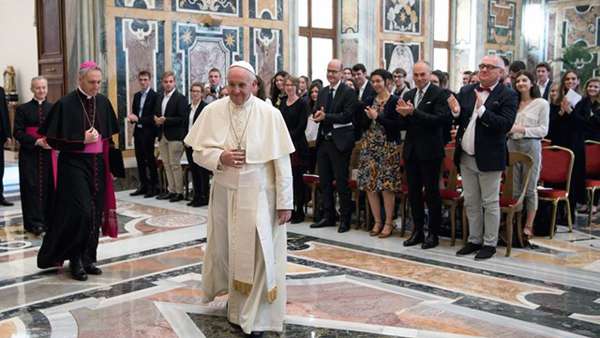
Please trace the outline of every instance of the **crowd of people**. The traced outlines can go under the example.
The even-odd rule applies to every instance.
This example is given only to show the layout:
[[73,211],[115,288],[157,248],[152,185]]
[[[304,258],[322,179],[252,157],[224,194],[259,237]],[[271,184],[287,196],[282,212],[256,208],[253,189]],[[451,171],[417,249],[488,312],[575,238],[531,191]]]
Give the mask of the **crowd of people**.
[[[374,222],[369,235],[387,238],[394,232],[398,192],[407,191],[412,218],[412,235],[404,242],[405,246],[421,245],[424,250],[438,245],[442,214],[440,190],[443,186],[442,165],[446,147],[454,148],[454,162],[460,172],[469,228],[469,239],[459,254],[478,252],[477,259],[493,257],[498,240],[500,180],[507,163],[507,151],[517,151],[529,155],[533,161],[531,176],[525,188],[523,173],[517,170],[514,176],[515,192],[525,189],[523,233],[529,237],[534,235],[534,221],[538,207],[537,185],[541,166],[542,140],[547,138],[552,144],[570,149],[575,156],[570,194],[571,217],[587,208],[584,141],[590,139],[600,141],[598,126],[600,80],[592,77],[581,87],[576,70],[566,70],[559,81],[552,81],[550,64],[543,62],[529,71],[521,60],[510,63],[502,57],[484,56],[476,71],[462,72],[462,87],[455,92],[449,88],[448,73],[432,69],[428,62],[420,61],[414,65],[411,84],[407,80],[407,72],[400,68],[392,70],[377,69],[369,73],[363,63],[344,68],[340,60],[330,60],[327,69],[327,85],[320,79],[311,80],[305,76],[294,76],[284,71],[277,72],[268,84],[257,75],[252,95],[280,110],[295,149],[291,157],[294,196],[291,223],[305,222],[305,208],[310,199],[302,175],[318,173],[320,198],[313,202],[313,211],[321,216],[310,228],[334,226],[339,218],[338,232],[348,232],[354,210],[349,182],[351,153],[358,151],[356,183],[367,199]],[[208,83],[194,82],[189,87],[189,98],[178,90],[176,75],[168,70],[160,77],[161,89],[152,89],[152,74],[144,70],[137,75],[140,90],[135,94],[127,120],[132,124],[139,185],[131,195],[177,202],[184,200],[184,183],[181,160],[185,153],[192,177],[193,197],[187,206],[200,207],[209,204],[211,171],[194,161],[192,146],[185,144],[184,139],[206,107],[229,94],[231,87],[223,81],[220,70],[213,68],[208,74]],[[66,152],[73,145],[65,141],[74,136],[64,121],[47,120],[50,112],[61,107],[47,101],[47,80],[41,76],[31,80],[32,100],[18,107],[14,124],[14,136],[20,145],[19,166],[21,194],[25,230],[37,234],[44,233],[52,206],[48,197],[60,186],[60,172],[57,168],[57,151]],[[157,140],[168,189],[160,191],[155,146]],[[59,128],[54,138],[37,129],[43,125]],[[106,139],[117,128],[105,124],[101,133]],[[110,102],[102,100],[102,109],[112,110]],[[11,135],[7,124],[2,126],[2,133]],[[89,116],[99,118],[95,105]],[[93,130],[94,122],[89,117],[85,121]],[[85,100],[74,101],[86,109]],[[0,204],[11,205],[3,197]],[[86,96],[80,83],[80,96]]]

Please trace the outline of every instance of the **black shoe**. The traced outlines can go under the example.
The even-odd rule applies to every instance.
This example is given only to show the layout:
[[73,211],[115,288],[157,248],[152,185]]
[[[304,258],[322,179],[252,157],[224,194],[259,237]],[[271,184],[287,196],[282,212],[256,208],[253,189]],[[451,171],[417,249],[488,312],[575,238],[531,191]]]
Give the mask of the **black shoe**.
[[176,195],[177,194],[166,192],[161,194],[160,194],[155,198],[158,200],[167,200],[173,198],[171,197]]
[[424,239],[424,234],[422,230],[417,230],[415,231],[414,231],[409,239],[403,242],[403,246],[407,247],[412,246],[414,246],[418,244],[423,243]]
[[291,224],[296,224],[301,223],[305,221],[305,215],[303,211],[301,212],[296,212],[292,217],[290,221]]
[[130,192],[130,196],[134,196],[145,195],[147,193],[147,189],[143,188],[138,188],[138,189],[131,193]]
[[184,198],[183,194],[174,194],[169,200],[169,202],[176,202],[184,200]]
[[199,201],[198,206],[200,207],[207,206],[209,203],[209,199],[207,198],[201,198]]
[[83,267],[80,259],[71,259],[69,265],[71,277],[75,280],[80,281],[85,281],[89,278],[88,277]]
[[199,207],[204,206],[201,203],[201,201],[197,201],[193,200],[186,204],[187,206],[192,207]]
[[427,236],[422,244],[422,249],[428,249],[437,247],[439,243],[439,239],[437,235],[433,234],[430,232]]
[[344,233],[349,231],[350,229],[350,221],[348,220],[342,220],[338,229],[338,233]]
[[334,222],[329,219],[325,217],[326,218],[323,218],[319,221],[310,225],[310,228],[319,228],[335,226]]
[[30,233],[36,236],[40,236],[41,234],[45,232],[45,230],[43,226],[39,225],[37,226],[33,226],[35,227],[25,229],[25,231]]
[[264,332],[260,331],[253,331],[249,334],[245,334],[245,337],[254,338],[260,338],[264,336]]
[[3,197],[0,197],[0,205],[5,206],[12,206],[15,204],[11,202],[10,202]]
[[493,257],[496,252],[496,248],[492,246],[490,246],[484,245],[475,256],[475,260],[484,260]]
[[84,269],[87,274],[96,275],[100,275],[102,274],[102,270],[94,265],[95,264],[90,264],[86,266],[85,265]]
[[470,242],[466,242],[468,243],[455,254],[458,256],[462,256],[471,254],[480,250],[481,249],[481,245],[479,244],[475,244]]
[[156,188],[149,188],[144,196],[144,198],[150,198],[156,196],[158,193],[158,189]]

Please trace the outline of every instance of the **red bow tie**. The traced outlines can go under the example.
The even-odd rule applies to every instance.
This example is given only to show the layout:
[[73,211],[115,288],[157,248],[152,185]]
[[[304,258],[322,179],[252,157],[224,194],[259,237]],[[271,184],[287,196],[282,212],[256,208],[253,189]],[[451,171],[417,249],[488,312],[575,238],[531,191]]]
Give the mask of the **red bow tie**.
[[491,93],[491,88],[487,87],[478,86],[476,90],[480,92],[487,91],[489,93]]

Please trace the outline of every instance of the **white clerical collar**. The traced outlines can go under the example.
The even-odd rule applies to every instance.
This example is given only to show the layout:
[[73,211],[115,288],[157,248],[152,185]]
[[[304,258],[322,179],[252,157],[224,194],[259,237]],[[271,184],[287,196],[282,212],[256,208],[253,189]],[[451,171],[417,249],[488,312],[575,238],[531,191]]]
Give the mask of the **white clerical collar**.
[[84,91],[80,88],[82,87],[78,87],[78,89],[81,93],[85,95],[87,99],[91,99],[92,97],[92,96],[88,94]]
[[46,101],[45,99],[41,100],[38,100],[38,99],[34,97],[33,100],[37,102],[39,104],[37,105],[41,105]]

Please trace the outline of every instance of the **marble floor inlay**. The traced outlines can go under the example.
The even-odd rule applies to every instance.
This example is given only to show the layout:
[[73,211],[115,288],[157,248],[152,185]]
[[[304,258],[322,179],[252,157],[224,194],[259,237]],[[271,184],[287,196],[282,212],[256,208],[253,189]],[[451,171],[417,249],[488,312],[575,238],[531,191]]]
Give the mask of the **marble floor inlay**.
[[[426,251],[402,246],[403,238],[396,234],[384,240],[371,237],[359,229],[340,235],[335,228],[310,229],[307,223],[288,225],[287,308],[283,333],[268,332],[264,337],[528,337],[600,337],[600,235],[595,222],[589,227],[579,224],[571,234],[561,225],[555,239],[534,238],[535,249],[514,249],[511,257],[503,257],[503,248],[489,261],[477,262],[471,257],[456,257],[454,253],[461,245],[460,240],[453,248],[445,237],[438,248]],[[240,330],[229,324],[225,317],[226,295],[208,304],[202,303],[202,263],[206,238],[207,208],[187,208],[184,201],[176,203],[133,197],[125,191],[118,193],[119,239],[101,238],[98,253],[99,265],[105,272],[100,276],[92,276],[85,282],[75,282],[68,277],[68,265],[51,271],[42,271],[36,268],[36,257],[42,238],[23,232],[20,205],[0,209],[0,337],[242,337]]]

